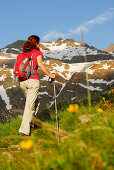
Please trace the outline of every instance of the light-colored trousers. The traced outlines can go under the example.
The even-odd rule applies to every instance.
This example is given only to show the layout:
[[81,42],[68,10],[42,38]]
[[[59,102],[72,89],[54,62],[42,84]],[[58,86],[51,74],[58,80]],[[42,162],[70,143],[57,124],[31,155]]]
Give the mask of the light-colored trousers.
[[35,79],[30,79],[20,82],[20,88],[23,90],[26,97],[26,100],[24,112],[21,125],[19,130],[19,134],[20,132],[25,134],[28,135],[30,134],[30,124],[35,111],[35,102],[37,98],[39,89],[39,84],[40,86],[39,80]]

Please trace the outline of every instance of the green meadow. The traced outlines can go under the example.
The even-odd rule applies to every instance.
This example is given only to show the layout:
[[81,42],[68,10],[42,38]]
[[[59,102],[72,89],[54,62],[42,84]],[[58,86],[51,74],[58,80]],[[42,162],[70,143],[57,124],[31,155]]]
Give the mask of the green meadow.
[[[108,90],[107,92],[102,93],[100,98],[92,100],[92,107],[88,108],[86,100],[82,101],[78,103],[74,102],[75,103],[62,103],[58,105],[59,131],[59,142],[57,137],[56,118],[55,112],[53,107],[48,110],[48,113],[50,113],[50,119],[45,121],[40,120],[35,118],[34,121],[38,128],[32,132],[30,137],[18,137],[18,130],[21,123],[21,118],[11,119],[9,123],[4,124],[0,124],[0,170],[34,170],[38,169],[51,170],[114,170],[114,137],[113,133],[114,123],[113,116],[114,118],[114,112],[113,93],[110,94]],[[75,110],[71,110],[74,105],[75,104],[80,107]],[[69,104],[71,108],[69,109]]]

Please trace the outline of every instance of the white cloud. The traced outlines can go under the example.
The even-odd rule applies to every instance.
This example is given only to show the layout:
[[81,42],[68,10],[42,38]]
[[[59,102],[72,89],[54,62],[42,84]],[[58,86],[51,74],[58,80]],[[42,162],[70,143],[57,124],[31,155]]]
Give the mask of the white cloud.
[[69,30],[68,36],[69,35],[70,36],[75,35],[79,35],[81,30],[83,30],[83,32],[87,32],[88,30],[88,28],[86,26],[82,25],[78,26],[76,29],[72,30]]
[[52,38],[59,38],[57,37],[65,38],[66,37],[65,34],[64,34],[60,32],[54,31],[50,31],[46,33],[42,39],[44,40],[42,41],[47,41],[51,39]]
[[109,8],[106,12],[100,15],[95,18],[92,19],[85,22],[80,25],[75,29],[74,30],[72,29],[69,30],[68,33],[64,33],[56,31],[52,30],[54,31],[49,31],[43,36],[42,40],[44,41],[48,41],[53,38],[66,38],[70,37],[74,35],[79,35],[82,29],[83,32],[85,32],[89,31],[91,27],[97,24],[101,24],[101,23],[105,22],[114,18],[114,8]]
[[111,9],[107,9],[109,10],[107,11],[103,14],[102,14],[99,16],[95,18],[84,23],[84,25],[90,25],[99,24],[112,19],[114,18],[114,8],[109,8]]

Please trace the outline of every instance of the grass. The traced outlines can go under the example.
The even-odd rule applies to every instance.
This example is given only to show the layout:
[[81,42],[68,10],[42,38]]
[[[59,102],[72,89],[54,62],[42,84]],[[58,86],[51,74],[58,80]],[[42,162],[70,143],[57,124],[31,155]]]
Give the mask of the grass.
[[[114,164],[114,138],[113,133],[114,123],[113,118],[114,114],[114,110],[113,103],[110,110],[105,110],[101,113],[98,112],[99,104],[92,106],[91,111],[89,109],[86,105],[80,103],[80,107],[77,113],[72,113],[67,111],[67,104],[60,105],[58,111],[59,123],[59,127],[60,143],[57,139],[56,126],[56,117],[54,111],[55,110],[51,110],[51,119],[44,122],[40,122],[42,126],[36,130],[32,132],[32,137],[20,137],[17,135],[21,122],[21,118],[13,119],[9,123],[5,124],[0,124],[0,170],[10,169],[13,170],[22,170],[20,169],[31,170],[41,169],[48,170],[67,170],[65,169],[72,170],[102,170],[100,169],[107,170],[113,170]],[[33,141],[33,145],[30,149],[26,150],[20,147],[20,142],[24,140],[24,141],[28,142],[28,139]]]

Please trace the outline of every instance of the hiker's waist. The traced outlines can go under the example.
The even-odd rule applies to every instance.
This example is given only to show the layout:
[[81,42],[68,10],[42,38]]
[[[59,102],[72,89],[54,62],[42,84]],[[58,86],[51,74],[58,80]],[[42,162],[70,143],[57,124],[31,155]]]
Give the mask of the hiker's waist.
[[39,76],[35,74],[36,75],[32,75],[28,78],[31,79],[35,79],[39,80]]

